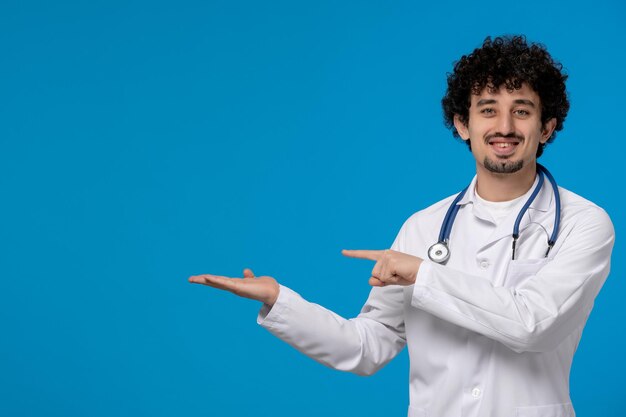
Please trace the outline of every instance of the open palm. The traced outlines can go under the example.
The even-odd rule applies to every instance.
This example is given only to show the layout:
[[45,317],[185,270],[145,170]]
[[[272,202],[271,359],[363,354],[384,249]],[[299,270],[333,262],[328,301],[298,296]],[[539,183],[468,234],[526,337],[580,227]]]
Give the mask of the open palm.
[[243,278],[229,277],[206,274],[189,277],[189,282],[205,285],[215,288],[231,292],[239,296],[257,300],[269,305],[273,305],[278,297],[279,289],[279,285],[274,278],[267,276],[255,277],[251,270],[246,268],[243,272]]

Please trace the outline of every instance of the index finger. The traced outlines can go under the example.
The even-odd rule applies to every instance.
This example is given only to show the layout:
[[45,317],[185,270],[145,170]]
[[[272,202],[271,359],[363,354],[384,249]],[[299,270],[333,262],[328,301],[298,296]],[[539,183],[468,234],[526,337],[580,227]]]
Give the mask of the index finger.
[[380,250],[342,250],[342,255],[355,258],[366,259],[376,261],[380,259],[384,251]]

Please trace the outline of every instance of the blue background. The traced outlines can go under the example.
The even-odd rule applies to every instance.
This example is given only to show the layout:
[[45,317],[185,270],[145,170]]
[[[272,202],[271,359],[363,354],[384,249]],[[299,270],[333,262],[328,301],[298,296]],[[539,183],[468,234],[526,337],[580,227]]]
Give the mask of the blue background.
[[4,0],[0,8],[0,330],[0,416],[282,416],[405,415],[408,402],[408,361],[405,352],[373,377],[365,378],[326,369],[279,341],[254,323],[259,303],[186,282],[190,274],[211,273],[236,276],[249,266],[259,275],[271,275],[308,298],[346,316],[356,315],[367,295],[371,263],[342,257],[341,248],[388,248],[405,218],[465,186],[474,174],[473,156],[443,127],[440,104],[451,63],[480,44],[487,34],[521,33],[546,45],[568,71],[572,108],[563,130],[541,159],[552,171],[560,184],[599,204],[611,214],[617,233],[612,272],[596,303],[574,362],[570,391],[579,416],[622,416],[624,392],[624,243],[623,187],[626,8],[620,1],[594,1],[592,6],[545,1],[503,3],[375,1],[256,2],[248,1],[174,2],[137,1],[41,2]]

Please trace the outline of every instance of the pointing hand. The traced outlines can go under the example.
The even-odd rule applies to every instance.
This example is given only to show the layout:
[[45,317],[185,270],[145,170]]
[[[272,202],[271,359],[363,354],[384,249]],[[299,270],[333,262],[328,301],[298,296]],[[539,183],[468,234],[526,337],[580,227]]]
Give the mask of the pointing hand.
[[369,280],[369,284],[373,286],[398,285],[406,286],[414,284],[422,259],[411,255],[391,250],[343,250],[342,253],[345,256],[376,261]]

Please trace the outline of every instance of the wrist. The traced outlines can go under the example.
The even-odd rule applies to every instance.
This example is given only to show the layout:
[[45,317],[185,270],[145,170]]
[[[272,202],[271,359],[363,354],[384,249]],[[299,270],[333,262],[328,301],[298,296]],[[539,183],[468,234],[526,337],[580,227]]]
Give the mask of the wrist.
[[413,285],[416,282],[419,271],[423,261],[421,258],[417,258],[416,256],[416,263],[415,272],[412,277]]
[[275,284],[272,288],[269,295],[268,296],[263,302],[270,307],[272,307],[276,302],[278,298],[280,291],[280,287],[278,283],[275,283]]

